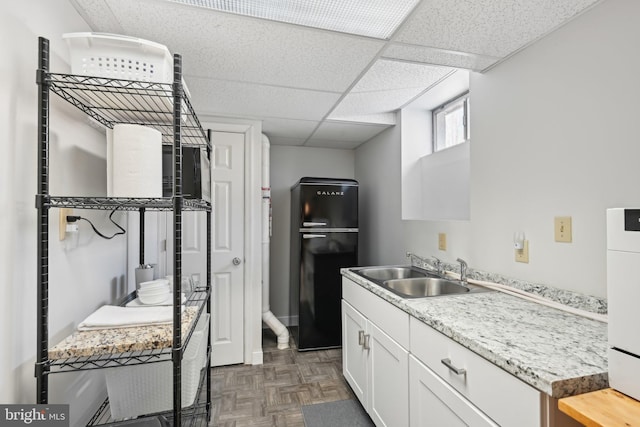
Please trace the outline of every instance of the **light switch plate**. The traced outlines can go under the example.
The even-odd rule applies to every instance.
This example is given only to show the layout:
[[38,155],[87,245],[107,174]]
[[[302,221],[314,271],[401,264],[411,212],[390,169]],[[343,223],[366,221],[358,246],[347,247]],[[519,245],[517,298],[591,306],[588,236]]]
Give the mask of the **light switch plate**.
[[555,217],[554,223],[554,227],[555,231],[554,233],[556,242],[572,243],[572,218],[569,216],[565,216],[563,217]]
[[447,246],[446,237],[446,233],[439,233],[438,236],[438,249],[444,251],[446,251]]
[[528,240],[524,240],[524,245],[523,249],[519,250],[515,249],[515,261],[518,262],[525,263],[529,263],[529,244]]

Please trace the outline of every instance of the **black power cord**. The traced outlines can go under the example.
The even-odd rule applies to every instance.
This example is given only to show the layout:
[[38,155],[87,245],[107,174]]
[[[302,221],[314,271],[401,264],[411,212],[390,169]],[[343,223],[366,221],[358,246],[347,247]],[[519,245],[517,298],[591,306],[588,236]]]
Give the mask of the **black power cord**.
[[105,239],[111,239],[119,235],[124,235],[127,231],[112,219],[113,214],[117,211],[117,207],[116,209],[112,210],[109,216],[109,220],[121,231],[117,232],[111,236],[106,236],[97,230],[93,223],[89,219],[79,216],[75,216],[67,215],[66,219],[68,223],[73,223],[79,220],[83,220],[89,223],[95,233],[99,236]]

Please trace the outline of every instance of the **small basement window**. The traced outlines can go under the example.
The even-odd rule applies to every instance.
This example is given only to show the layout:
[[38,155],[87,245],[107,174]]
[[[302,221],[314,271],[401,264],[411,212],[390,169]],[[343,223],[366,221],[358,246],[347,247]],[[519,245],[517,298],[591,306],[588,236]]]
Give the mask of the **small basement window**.
[[450,100],[433,110],[432,114],[433,126],[433,152],[439,151],[468,141],[470,140],[469,111],[469,91],[462,95]]

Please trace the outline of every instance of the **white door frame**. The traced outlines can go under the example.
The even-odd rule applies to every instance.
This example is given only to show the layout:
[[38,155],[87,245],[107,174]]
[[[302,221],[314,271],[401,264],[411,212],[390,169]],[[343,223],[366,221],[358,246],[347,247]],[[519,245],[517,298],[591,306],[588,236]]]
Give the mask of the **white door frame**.
[[261,218],[262,206],[261,202],[262,132],[261,122],[229,119],[216,117],[201,116],[202,127],[213,131],[245,133],[245,186],[244,190],[245,198],[244,202],[245,210],[244,225],[245,229],[244,250],[245,258],[244,265],[244,363],[254,365],[263,363],[262,340],[262,261]]
[[[263,364],[262,339],[262,239],[261,231],[262,197],[261,189],[262,145],[262,125],[260,121],[241,120],[201,115],[202,128],[215,131],[245,133],[245,212],[244,225],[245,229],[244,296],[244,364]],[[158,263],[160,276],[165,276],[167,267],[165,258],[167,254],[160,241],[167,238],[167,227],[165,215],[147,215],[145,227],[147,232],[145,236],[145,263]],[[138,237],[139,215],[127,215],[127,267],[128,289],[135,290],[134,271],[139,264],[138,253],[139,241]],[[153,229],[157,230],[157,235],[153,235]]]

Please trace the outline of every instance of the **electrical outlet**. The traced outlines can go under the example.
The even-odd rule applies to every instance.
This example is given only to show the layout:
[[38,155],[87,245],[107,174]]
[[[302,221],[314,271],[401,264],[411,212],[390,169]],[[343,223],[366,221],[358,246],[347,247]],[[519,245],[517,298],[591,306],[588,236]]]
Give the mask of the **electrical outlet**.
[[572,219],[569,215],[565,217],[555,217],[554,225],[555,231],[555,241],[558,242],[572,243]]
[[529,263],[529,244],[528,240],[524,240],[524,245],[523,249],[520,250],[516,249],[515,252],[515,261],[518,262],[525,263]]
[[69,208],[63,208],[59,209],[59,240],[62,241],[65,239],[66,230],[67,226],[67,222],[66,217],[73,214],[73,210]]
[[446,233],[439,233],[438,236],[438,249],[444,251],[446,251],[447,248]]

